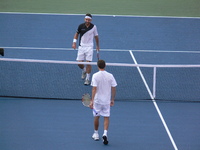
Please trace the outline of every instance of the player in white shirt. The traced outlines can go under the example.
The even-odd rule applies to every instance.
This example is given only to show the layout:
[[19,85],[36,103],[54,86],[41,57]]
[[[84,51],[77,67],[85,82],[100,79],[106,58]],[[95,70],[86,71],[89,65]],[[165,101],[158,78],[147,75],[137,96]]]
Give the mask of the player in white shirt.
[[[77,61],[82,62],[84,61],[91,62],[93,58],[93,45],[94,45],[93,41],[95,38],[96,44],[96,50],[98,51],[100,50],[99,46],[99,42],[98,33],[96,25],[95,25],[91,23],[92,19],[92,15],[90,14],[86,14],[84,19],[85,21],[85,23],[80,24],[78,27],[77,31],[74,36],[72,47],[72,48],[76,49],[76,43],[79,35],[79,44],[77,57]],[[90,83],[90,79],[91,67],[92,69],[91,65],[88,65],[86,66],[82,64],[77,65],[82,69],[82,77],[80,78],[85,79],[84,85],[89,85]]]
[[116,92],[116,89],[117,83],[113,75],[105,70],[105,68],[106,64],[104,60],[99,60],[97,63],[99,71],[97,73],[93,74],[91,85],[92,87],[93,85],[92,92],[92,98],[90,106],[92,108],[96,111],[94,112],[93,110],[94,120],[94,133],[92,137],[95,140],[99,140],[98,128],[99,126],[99,120],[100,116],[103,116],[104,118],[104,125],[103,142],[106,146],[108,144],[107,135],[108,127],[109,127],[110,107],[114,105],[114,101]]

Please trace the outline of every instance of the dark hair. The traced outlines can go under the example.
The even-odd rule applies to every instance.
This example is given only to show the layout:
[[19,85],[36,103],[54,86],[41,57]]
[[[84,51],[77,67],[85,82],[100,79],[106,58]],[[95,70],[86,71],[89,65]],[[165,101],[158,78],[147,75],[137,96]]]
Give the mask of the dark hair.
[[88,16],[92,18],[92,15],[88,13],[84,16]]
[[106,65],[106,64],[104,60],[98,60],[97,65],[100,69],[104,69]]

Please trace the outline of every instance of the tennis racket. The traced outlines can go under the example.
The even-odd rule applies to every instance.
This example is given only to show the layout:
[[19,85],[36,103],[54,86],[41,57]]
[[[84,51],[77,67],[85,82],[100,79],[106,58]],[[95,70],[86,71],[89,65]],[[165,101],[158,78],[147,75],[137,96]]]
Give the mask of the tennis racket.
[[0,48],[0,55],[4,56],[4,49],[2,48]]
[[99,61],[100,57],[99,50],[97,50],[97,58]]
[[[88,93],[86,95],[85,93],[82,97],[82,104],[87,107],[90,107],[91,97]],[[96,115],[98,114],[95,110],[94,108],[93,110]]]

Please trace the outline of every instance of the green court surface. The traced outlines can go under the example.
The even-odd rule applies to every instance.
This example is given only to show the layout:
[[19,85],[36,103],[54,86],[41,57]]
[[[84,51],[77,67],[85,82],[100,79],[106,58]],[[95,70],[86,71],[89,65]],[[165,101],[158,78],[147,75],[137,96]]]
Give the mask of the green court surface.
[[88,13],[95,14],[118,15],[123,15],[146,16],[169,16],[190,17],[200,17],[200,10],[199,8],[200,4],[200,0],[123,0],[125,1],[119,0],[63,0],[32,0],[34,1],[28,0],[1,0],[0,8],[0,12],[20,12],[43,13],[52,13],[75,14],[83,14]]

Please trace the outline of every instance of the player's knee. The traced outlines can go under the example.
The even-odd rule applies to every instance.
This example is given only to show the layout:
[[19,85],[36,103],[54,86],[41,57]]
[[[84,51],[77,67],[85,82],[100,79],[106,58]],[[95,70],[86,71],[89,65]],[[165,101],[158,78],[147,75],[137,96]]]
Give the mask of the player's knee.
[[78,64],[78,65],[82,70],[84,67],[84,65],[82,64]]

